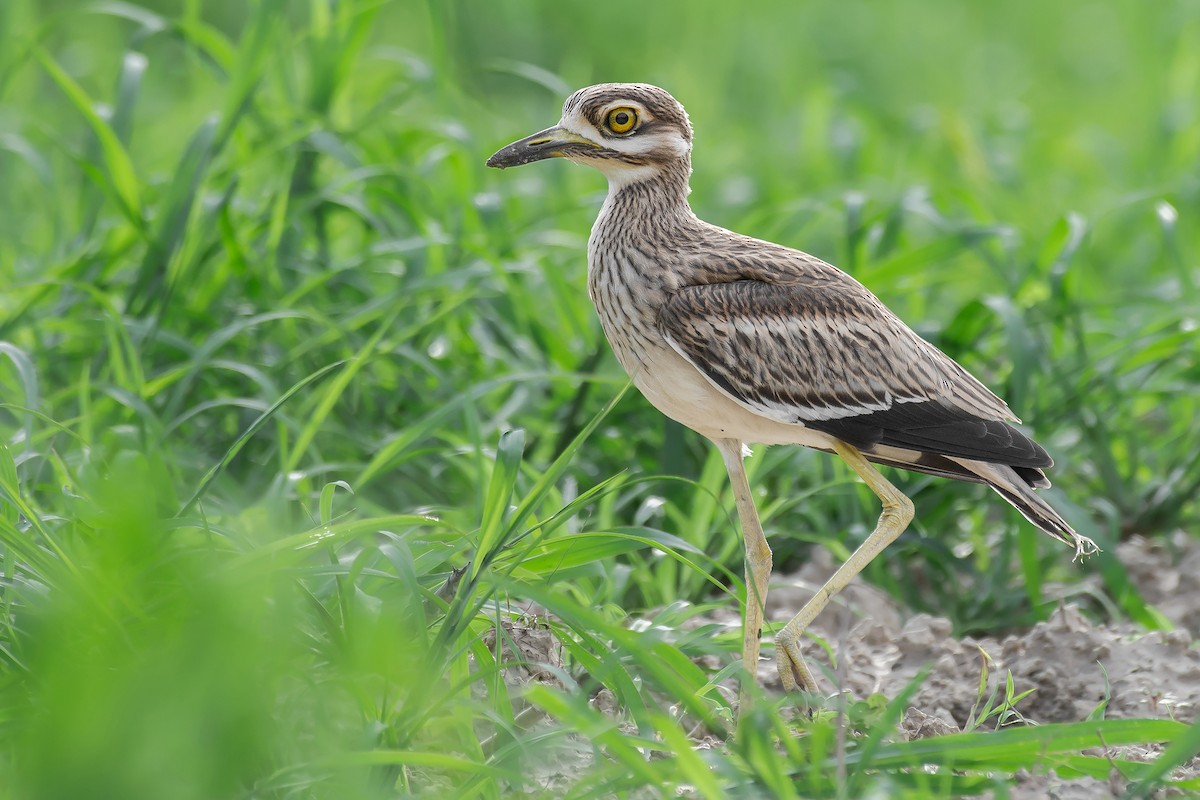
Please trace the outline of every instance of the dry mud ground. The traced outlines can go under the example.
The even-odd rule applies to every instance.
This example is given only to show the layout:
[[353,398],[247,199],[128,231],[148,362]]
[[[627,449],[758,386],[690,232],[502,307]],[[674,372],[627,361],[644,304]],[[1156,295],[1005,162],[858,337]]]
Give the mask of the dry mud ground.
[[[990,659],[990,682],[993,687],[1011,672],[1016,692],[1035,689],[1016,706],[1023,718],[1040,723],[1082,721],[1108,696],[1106,718],[1172,718],[1191,723],[1200,707],[1200,650],[1192,642],[1200,636],[1200,542],[1180,535],[1170,548],[1137,537],[1120,545],[1118,554],[1146,601],[1156,606],[1177,628],[1169,633],[1149,632],[1131,624],[1096,624],[1068,604],[1029,630],[999,638],[954,638],[948,620],[921,614],[905,619],[887,595],[856,580],[819,617],[811,630],[838,653],[838,687],[861,699],[877,691],[892,697],[928,665],[933,669],[914,697],[901,730],[912,739],[960,730],[977,702],[983,650]],[[1110,781],[1061,780],[1052,774],[1020,775],[1008,796],[1023,799],[1093,800],[1119,797],[1127,784],[1116,772]],[[768,598],[767,618],[776,622],[791,618],[835,567],[826,556],[815,558],[800,573],[774,578]],[[558,662],[552,639],[544,628],[517,626],[511,632],[528,662]],[[570,785],[572,776],[587,765],[561,762],[547,767],[542,786]],[[1109,756],[1138,761],[1153,760],[1162,748],[1113,748]],[[768,688],[780,688],[770,647],[760,665],[760,679]],[[518,668],[508,671],[514,685],[548,676]],[[740,623],[734,608],[698,622]],[[1190,777],[1200,773],[1200,758],[1195,758],[1174,777]],[[811,663],[823,660],[820,648],[811,642],[805,648]],[[611,697],[599,697],[599,705],[612,713]],[[721,746],[712,740],[698,740],[698,746]]]
[[[1137,538],[1119,546],[1119,555],[1146,601],[1156,606],[1177,628],[1169,632],[1149,632],[1129,623],[1114,625],[1092,623],[1072,605],[1064,605],[1046,621],[1020,633],[998,638],[953,638],[949,621],[923,614],[904,619],[889,597],[859,581],[843,592],[842,602],[824,612],[811,628],[838,652],[842,688],[861,697],[877,692],[893,695],[928,664],[933,671],[915,696],[912,706],[957,728],[965,722],[976,699],[983,651],[993,660],[992,677],[1002,679],[1011,670],[1017,691],[1036,690],[1017,707],[1025,717],[1040,722],[1082,721],[1110,693],[1106,718],[1167,717],[1189,722],[1195,719],[1200,701],[1200,651],[1191,645],[1200,634],[1200,544],[1184,540],[1178,562],[1165,547]],[[768,619],[784,620],[797,611],[816,586],[835,567],[825,557],[816,559],[797,575],[778,581],[768,598]],[[774,663],[764,658],[759,678],[768,686],[779,685]]]
[[[1171,548],[1137,537],[1119,545],[1118,554],[1145,600],[1155,606],[1177,627],[1172,632],[1148,632],[1132,624],[1094,624],[1071,605],[1062,606],[1051,618],[1025,631],[1000,638],[953,638],[950,621],[922,614],[904,620],[889,597],[862,583],[851,584],[836,611],[831,605],[811,629],[831,644],[838,655],[841,688],[860,698],[877,691],[892,696],[928,664],[933,669],[913,699],[903,730],[911,738],[961,730],[977,700],[983,652],[991,659],[990,682],[993,687],[1011,672],[1016,692],[1035,689],[1016,706],[1024,718],[1041,723],[1082,721],[1108,696],[1105,718],[1171,718],[1186,722],[1196,720],[1200,706],[1200,650],[1193,643],[1200,635],[1200,542],[1179,535]],[[1116,773],[1107,785],[1090,780],[1062,781],[1051,775],[1024,775],[1009,795],[1014,798],[1096,799],[1120,797],[1126,783]],[[768,599],[768,619],[783,619],[796,612],[834,565],[820,558],[792,578],[781,580]],[[1162,748],[1114,748],[1110,756],[1140,761],[1154,759]],[[764,659],[759,676],[769,686],[779,686],[774,662]],[[1200,773],[1200,759],[1194,759],[1176,778]]]

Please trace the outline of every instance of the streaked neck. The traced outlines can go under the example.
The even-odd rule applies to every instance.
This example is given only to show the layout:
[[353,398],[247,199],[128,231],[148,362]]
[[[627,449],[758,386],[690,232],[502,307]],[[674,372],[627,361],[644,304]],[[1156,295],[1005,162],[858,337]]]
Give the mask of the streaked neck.
[[609,181],[609,190],[597,224],[610,218],[631,215],[643,216],[652,215],[658,219],[660,225],[672,219],[694,219],[687,199],[690,192],[689,180],[691,171],[690,159],[681,159],[669,164],[625,168],[607,173]]

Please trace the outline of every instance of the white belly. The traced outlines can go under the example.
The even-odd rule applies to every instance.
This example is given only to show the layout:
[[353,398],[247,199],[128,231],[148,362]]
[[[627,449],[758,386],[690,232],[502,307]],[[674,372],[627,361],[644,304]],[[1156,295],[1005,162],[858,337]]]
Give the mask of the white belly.
[[639,353],[641,363],[632,370],[624,357],[620,359],[632,376],[634,383],[651,404],[667,416],[711,439],[728,438],[746,442],[768,444],[795,444],[831,450],[831,440],[827,435],[797,424],[787,424],[761,416],[731,398],[706,379],[698,370],[672,349],[664,345],[650,348]]

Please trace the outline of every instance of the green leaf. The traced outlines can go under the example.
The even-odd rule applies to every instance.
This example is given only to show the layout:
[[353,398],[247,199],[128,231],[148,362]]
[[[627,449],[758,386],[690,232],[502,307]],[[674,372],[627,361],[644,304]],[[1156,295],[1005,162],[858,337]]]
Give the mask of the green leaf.
[[[18,475],[15,462],[8,448],[3,441],[0,441],[0,489],[9,497],[20,496],[20,489]],[[16,532],[20,516],[17,504],[10,502],[0,502],[0,517],[8,523],[10,531]],[[12,559],[3,559],[3,563],[6,570],[11,570],[13,566]]]
[[506,531],[510,529],[503,525],[508,513],[509,502],[514,490],[524,447],[524,430],[517,429],[503,433],[498,447],[496,461],[483,506],[483,515],[476,552],[470,573],[470,579],[475,580],[484,565],[494,559],[499,547],[504,541]]
[[107,181],[104,186],[118,202],[118,206],[127,219],[138,229],[142,228],[143,222],[139,183],[129,154],[112,128],[95,110],[95,104],[75,81],[41,48],[36,48],[35,53],[42,66],[86,121],[99,143],[104,171]]
[[237,455],[246,443],[294,396],[307,387],[323,378],[334,370],[344,365],[346,361],[338,361],[317,370],[296,383],[253,421],[228,448],[220,460],[209,469],[192,495],[176,513],[175,517],[182,517],[201,499],[221,473]]
[[213,155],[214,140],[218,119],[211,115],[192,136],[174,172],[174,177],[167,192],[135,280],[130,289],[130,307],[143,307],[157,301],[160,314],[165,308],[171,294],[160,291],[160,287],[167,283],[170,260],[181,246],[188,231],[187,224],[189,216],[196,201]]
[[[1101,722],[1069,723],[1028,727],[1010,727],[987,733],[964,733],[883,745],[870,761],[876,769],[936,765],[952,769],[1029,769],[1062,765],[1099,778],[1107,777],[1109,768],[1105,759],[1090,761],[1066,757],[1092,747],[1105,748],[1176,740],[1187,728],[1180,723],[1166,720],[1109,720]],[[847,765],[857,768],[862,761],[858,752],[847,755]]]
[[1166,778],[1172,770],[1192,760],[1200,751],[1200,721],[1196,721],[1168,741],[1168,745],[1156,759],[1148,764],[1141,765],[1131,774],[1132,780],[1122,797],[1126,800],[1142,800],[1154,796],[1155,791],[1167,783]]
[[332,510],[334,494],[337,488],[341,488],[353,496],[354,492],[352,487],[344,481],[339,481],[341,480],[328,483],[322,487],[319,506],[319,519],[321,523],[327,525],[331,523],[333,519],[333,514]]

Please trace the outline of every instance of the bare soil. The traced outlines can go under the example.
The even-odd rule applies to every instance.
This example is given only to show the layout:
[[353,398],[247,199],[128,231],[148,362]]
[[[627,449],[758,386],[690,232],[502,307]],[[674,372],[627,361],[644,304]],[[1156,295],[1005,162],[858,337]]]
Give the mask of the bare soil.
[[[837,670],[823,664],[840,689],[860,698],[879,691],[891,697],[928,666],[932,671],[917,691],[902,729],[910,739],[961,731],[978,699],[981,670],[987,661],[990,691],[999,684],[1001,698],[1010,672],[1016,693],[1035,690],[1015,707],[1025,719],[1038,723],[1083,721],[1104,701],[1104,718],[1166,718],[1194,722],[1200,705],[1200,651],[1193,641],[1200,636],[1200,542],[1180,534],[1167,545],[1136,537],[1118,546],[1118,556],[1145,600],[1155,606],[1176,628],[1168,632],[1149,632],[1133,624],[1094,624],[1073,605],[1063,605],[1051,618],[1024,631],[999,638],[954,638],[949,620],[922,614],[904,618],[888,595],[861,582],[852,583],[814,624],[811,632],[829,642],[837,656]],[[1053,775],[1021,775],[1011,791],[1011,798],[1119,798],[1128,783],[1116,772],[1108,782],[1059,780]],[[781,621],[796,613],[835,566],[827,556],[817,558],[797,574],[779,579],[768,598],[768,618]],[[1162,748],[1114,748],[1111,757],[1140,761],[1153,760]],[[774,661],[763,659],[759,676],[766,686],[779,687]],[[1200,773],[1200,759],[1194,759],[1177,778]],[[809,645],[810,660],[822,662],[822,649]]]
[[[900,730],[911,739],[962,731],[978,700],[981,671],[987,664],[990,689],[999,685],[1001,698],[1010,672],[1016,693],[1035,690],[1015,707],[1026,720],[1039,723],[1082,721],[1105,702],[1104,718],[1169,718],[1191,723],[1200,709],[1200,651],[1193,641],[1200,637],[1200,542],[1180,534],[1168,546],[1136,537],[1121,545],[1117,553],[1143,597],[1172,622],[1174,631],[1149,632],[1129,623],[1098,625],[1070,605],[1063,605],[1051,618],[1027,630],[997,638],[954,638],[949,620],[923,614],[905,617],[888,595],[857,580],[841,593],[810,629],[836,653],[836,669],[817,644],[808,641],[805,652],[819,681],[860,698],[879,692],[892,697],[927,667],[932,670],[915,695]],[[1108,781],[1062,780],[1051,774],[1019,774],[1007,796],[1024,800],[1052,797],[1062,800],[1118,798],[1128,783],[1116,770]],[[827,554],[815,558],[796,574],[775,577],[768,596],[767,619],[787,621],[836,568]],[[515,643],[527,662],[562,665],[551,635],[543,626],[506,625],[509,643]],[[569,781],[571,773],[586,768],[591,756],[581,749],[579,762],[548,765],[552,782]],[[514,687],[531,681],[554,680],[551,672],[518,667],[505,672]],[[1162,750],[1153,748],[1113,748],[1107,755],[1119,759],[1150,761]],[[772,650],[768,645],[758,675],[765,687],[780,688]],[[700,621],[740,625],[736,609],[729,608]],[[1200,758],[1194,758],[1175,777],[1200,775]],[[604,691],[594,702],[607,713],[620,714]],[[697,747],[720,746],[697,730]]]
[[[1186,540],[1178,562],[1165,547],[1137,538],[1120,546],[1119,555],[1145,599],[1156,606],[1177,628],[1168,632],[1148,632],[1130,623],[1111,625],[1093,623],[1072,605],[1063,605],[1051,618],[1027,630],[998,638],[953,638],[950,621],[920,613],[905,620],[887,595],[858,581],[850,585],[812,627],[811,631],[833,645],[840,667],[832,672],[840,688],[860,697],[877,692],[893,695],[925,667],[933,669],[914,699],[913,706],[954,726],[964,725],[977,698],[979,678],[986,658],[993,681],[1003,681],[1010,670],[1017,691],[1036,690],[1017,707],[1025,717],[1040,722],[1082,721],[1107,697],[1106,718],[1174,718],[1188,723],[1196,718],[1200,697],[1200,651],[1193,646],[1193,638],[1200,635],[1200,547]],[[816,559],[798,574],[781,579],[768,597],[768,618],[783,621],[799,609],[834,566],[826,556]],[[767,686],[779,685],[774,663],[764,658],[759,675]],[[818,662],[821,648],[809,647]]]

